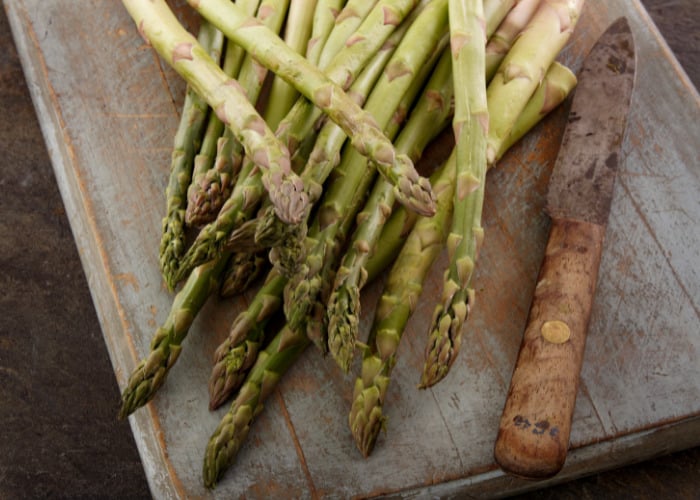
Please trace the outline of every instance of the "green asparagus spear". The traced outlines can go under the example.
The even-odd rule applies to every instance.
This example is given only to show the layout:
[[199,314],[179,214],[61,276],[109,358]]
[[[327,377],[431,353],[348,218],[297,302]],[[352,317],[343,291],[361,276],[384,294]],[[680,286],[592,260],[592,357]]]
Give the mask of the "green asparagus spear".
[[[450,264],[446,275],[442,301],[435,309],[433,323],[426,348],[426,358],[419,387],[430,387],[446,376],[460,348],[462,328],[474,303],[474,292],[468,287],[483,234],[480,222],[484,183],[482,172],[486,171],[486,165],[479,163],[476,175],[467,175],[460,181],[460,141],[457,141],[458,174],[452,232],[448,238],[448,251],[450,255]],[[493,164],[501,147],[540,81],[568,38],[580,13],[583,0],[544,0],[504,60],[486,93],[488,116],[495,117],[488,128],[486,150],[486,164]],[[478,120],[472,120],[470,130],[480,124]],[[471,137],[483,138],[476,129]],[[504,100],[508,100],[508,105],[504,105]]]
[[[229,194],[232,187],[233,169],[239,167],[242,160],[243,146],[235,140],[232,131],[228,128],[224,133],[224,125],[216,115],[211,115],[201,150],[195,159],[192,182],[188,190],[188,202],[186,214],[186,224],[200,226],[212,220]],[[255,105],[263,85],[267,70],[229,41],[229,50],[225,56],[223,67],[224,73],[237,80],[250,102]],[[287,14],[289,0],[264,0],[260,3],[257,13],[257,19],[273,31],[279,32]]]
[[530,21],[518,37],[501,64],[487,91],[489,102],[489,113],[495,117],[490,123],[488,136],[487,157],[490,164],[494,162],[503,142],[507,139],[515,122],[554,60],[570,37],[580,16],[584,0],[542,0]]
[[[283,273],[291,275],[298,264],[304,257],[303,239],[305,226],[291,227],[282,223],[275,215],[273,211],[268,208],[254,221],[249,222],[256,227],[254,237],[258,245],[273,247],[270,256],[271,260]],[[324,125],[318,135],[316,142],[300,175],[309,194],[310,205],[315,203],[321,195],[323,184],[332,170],[337,164],[341,147],[346,137],[342,130],[330,121]],[[360,104],[364,102],[411,24],[418,9],[414,11],[391,35],[379,50],[350,88],[349,94]]]
[[265,282],[249,305],[247,309],[240,313],[233,322],[228,336],[216,350],[214,357],[214,364],[209,382],[210,409],[214,409],[221,405],[241,383],[247,372],[254,362],[264,338],[264,329],[271,316],[278,310],[281,304],[282,292],[287,280],[273,269],[268,275]]
[[[195,9],[223,32],[242,46],[264,65],[286,80],[323,111],[332,120],[341,126],[351,140],[353,147],[376,164],[379,171],[397,182],[396,176],[401,179],[400,189],[402,194],[400,201],[406,201],[416,211],[430,215],[435,211],[429,182],[418,175],[411,161],[404,155],[397,155],[391,143],[382,132],[371,115],[357,105],[341,88],[303,57],[289,49],[284,42],[266,28],[245,15],[234,4],[224,0],[187,0]],[[306,199],[301,199],[295,191],[294,196],[289,199],[289,206],[303,211],[306,206]],[[385,23],[395,23],[396,10],[385,6]],[[296,223],[302,215],[295,211],[296,216],[292,222]],[[277,186],[277,176],[270,179],[272,185]],[[279,214],[283,218],[287,214]]]
[[[222,208],[216,220],[202,229],[194,242],[183,258],[176,275],[177,280],[183,279],[191,269],[203,262],[216,258],[229,244],[229,234],[250,218],[250,212],[241,217],[241,207],[255,208],[260,201],[263,191],[259,176],[255,175],[249,177],[245,175],[244,180],[245,192],[235,190]],[[362,35],[361,39],[349,46],[344,47],[327,70],[329,77],[335,81],[347,82],[350,75],[354,77],[380,48],[395,29],[395,23],[409,12],[415,0],[382,0],[358,29],[355,36]],[[295,134],[308,134],[311,129],[315,114],[314,107],[305,99],[299,99],[277,127],[277,136],[293,152],[304,137]],[[252,171],[252,166],[248,162],[244,162],[243,171]],[[387,14],[389,22],[384,21]]]
[[496,156],[496,160],[500,159],[508,149],[527,133],[540,119],[559,105],[568,95],[575,86],[577,82],[576,76],[569,69],[558,62],[554,62],[549,68],[543,80],[519,116],[508,137],[502,144],[501,148]]
[[489,118],[486,94],[485,65],[486,35],[484,31],[483,4],[481,0],[450,0],[450,34],[454,80],[455,94],[455,114],[453,122],[456,162],[454,212],[451,229],[447,241],[449,264],[445,277],[441,302],[436,308],[426,350],[426,357],[420,387],[428,387],[442,379],[449,369],[460,347],[462,325],[472,304],[472,290],[468,288],[476,259],[483,237],[481,222],[486,169],[486,140]]
[[223,271],[219,293],[222,298],[227,298],[242,294],[252,285],[267,267],[268,261],[264,252],[234,251],[229,259],[226,267]]
[[312,64],[317,66],[320,59],[323,48],[335,24],[335,20],[345,4],[345,0],[318,0],[314,13],[311,35],[307,44],[306,53],[306,59]]
[[391,372],[396,362],[396,353],[406,324],[419,301],[424,281],[435,259],[444,247],[453,207],[454,185],[453,181],[456,170],[456,157],[454,150],[434,184],[437,196],[438,211],[432,218],[418,217],[417,222],[407,238],[388,275],[374,318],[367,345],[361,347],[363,354],[361,374],[355,381],[352,406],[349,415],[349,425],[357,447],[366,458],[371,453],[380,430],[384,427],[386,418],[382,412]]
[[[360,291],[366,280],[365,263],[374,250],[386,219],[390,216],[394,202],[394,195],[391,184],[382,179],[378,179],[365,206],[358,216],[358,223],[352,241],[347,250],[338,269],[328,304],[328,345],[330,353],[342,369],[347,372],[353,358],[355,341],[359,324],[355,319],[360,317]],[[419,158],[424,148],[443,127],[450,113],[453,92],[450,53],[445,50],[424,90],[422,97],[413,108],[409,119],[395,143],[397,151],[408,154],[414,161]]]
[[[192,162],[199,145],[209,107],[205,100],[198,95],[192,87],[188,84],[179,125],[174,140],[174,146],[171,161],[169,181],[166,190],[166,215],[162,222],[162,232],[159,253],[161,271],[166,282],[172,290],[170,277],[179,264],[180,259],[185,251],[185,216],[187,187],[190,183],[192,172]],[[212,58],[216,58],[223,45],[223,34],[206,21],[201,24],[198,40],[204,49],[209,51]]]
[[516,38],[522,31],[532,17],[541,0],[519,0],[500,25],[496,31],[489,39],[486,49],[486,76],[487,82],[492,79],[505,55],[509,52]]
[[[338,222],[348,204],[347,200],[351,197],[363,177],[370,177],[375,164],[356,163],[353,159],[353,150],[344,155],[340,165],[335,170],[335,178],[325,193],[314,224],[322,228],[318,238],[310,237],[307,242],[306,260],[290,281],[285,292],[285,314],[288,322],[292,328],[296,328],[307,314],[318,292],[320,284],[316,275],[321,268],[327,242],[332,238]],[[415,80],[416,73],[433,57],[440,54],[440,40],[447,29],[447,0],[435,0],[428,5],[412,24],[371,94],[364,108],[372,114],[381,126],[388,125],[403,96]]]
[[[223,72],[211,59],[197,42],[178,22],[165,0],[154,0],[147,2],[136,0],[122,0],[124,4],[145,38],[150,41],[159,54],[204,97],[222,121],[237,134],[237,138],[245,147],[247,155],[263,173],[263,182],[281,217],[293,224],[305,208],[306,198],[300,179],[291,171],[289,152],[279,141],[245,96],[236,81],[226,76]],[[236,13],[248,19],[240,8],[235,7]],[[282,41],[273,34],[274,39],[291,51]],[[234,9],[234,4],[223,1],[225,5]],[[261,26],[268,33],[272,32]]]
[[227,258],[216,260],[198,267],[193,271],[185,284],[175,297],[169,315],[161,327],[157,329],[151,343],[149,355],[139,363],[130,376],[127,385],[122,394],[122,404],[119,414],[119,418],[124,418],[149,401],[164,382],[169,369],[174,365],[182,349],[181,344],[197,314],[211,293],[219,287],[219,277],[225,266]]
[[343,8],[339,13],[335,20],[335,25],[327,38],[316,65],[321,69],[325,70],[339,51],[346,43],[377,3],[377,0],[348,0]]
[[208,442],[204,456],[203,473],[205,487],[213,488],[226,470],[234,462],[236,454],[247,436],[251,424],[254,418],[263,408],[263,404],[285,372],[301,354],[310,342],[302,330],[292,330],[286,325],[271,341],[267,348],[259,353],[255,363],[232,404]]

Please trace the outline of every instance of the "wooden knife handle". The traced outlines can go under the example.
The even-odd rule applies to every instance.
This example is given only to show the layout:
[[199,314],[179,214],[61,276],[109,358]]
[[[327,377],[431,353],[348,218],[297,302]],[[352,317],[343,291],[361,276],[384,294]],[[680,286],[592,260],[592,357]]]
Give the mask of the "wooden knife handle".
[[554,219],[552,225],[529,316],[500,423],[494,454],[496,461],[505,472],[527,478],[538,479],[554,476],[563,467],[569,443],[570,430],[591,308],[596,285],[605,227],[581,221]]

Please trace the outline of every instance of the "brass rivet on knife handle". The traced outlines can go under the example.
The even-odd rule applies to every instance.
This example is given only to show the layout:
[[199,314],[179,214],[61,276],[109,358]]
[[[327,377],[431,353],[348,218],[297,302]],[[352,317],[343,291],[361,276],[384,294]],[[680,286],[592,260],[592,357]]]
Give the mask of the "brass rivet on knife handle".
[[574,408],[589,318],[592,305],[605,228],[600,225],[577,221],[554,220],[551,232],[522,343],[501,420],[494,453],[496,461],[506,472],[528,478],[546,478],[555,475],[564,464],[568,447],[571,425],[571,417]]
[[550,320],[544,322],[540,330],[543,338],[548,342],[556,344],[561,344],[568,341],[571,336],[571,331],[568,325],[564,321],[556,320]]

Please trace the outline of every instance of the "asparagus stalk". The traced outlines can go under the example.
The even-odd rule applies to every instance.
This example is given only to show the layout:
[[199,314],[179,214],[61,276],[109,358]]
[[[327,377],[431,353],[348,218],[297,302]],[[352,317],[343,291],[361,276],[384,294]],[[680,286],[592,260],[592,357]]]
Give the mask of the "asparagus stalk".
[[495,118],[491,121],[488,136],[487,156],[489,164],[494,162],[503,143],[508,137],[515,122],[542,79],[547,70],[570,37],[580,16],[584,0],[542,0],[530,21],[521,33],[502,62],[487,91],[490,105],[489,111]]
[[[244,146],[237,142],[230,129],[224,130],[224,125],[217,115],[211,115],[200,153],[196,156],[192,182],[188,190],[188,202],[186,214],[186,224],[200,226],[214,219],[224,201],[230,194],[235,169],[240,168]],[[224,73],[231,77],[235,77],[251,103],[255,105],[263,85],[267,70],[229,41],[223,65]],[[287,14],[289,0],[263,0],[259,5],[257,17],[263,24],[275,32],[279,32]]]
[[[322,228],[317,238],[311,237],[306,241],[307,256],[285,290],[285,315],[291,327],[296,328],[307,314],[318,292],[320,284],[316,275],[321,268],[328,241],[332,239],[338,223],[348,204],[348,200],[364,177],[372,179],[373,163],[354,162],[353,151],[349,151],[335,170],[335,178],[324,194],[314,225]],[[366,104],[366,110],[372,114],[381,126],[388,125],[400,101],[415,80],[416,73],[433,57],[440,54],[440,40],[447,29],[447,0],[435,0],[426,7],[412,24],[371,94]]]
[[[340,87],[303,57],[291,50],[273,33],[242,13],[235,5],[225,0],[187,0],[191,5],[225,34],[242,46],[264,65],[286,80],[327,114],[329,118],[341,126],[357,150],[378,165],[378,170],[396,182],[401,179],[400,187],[402,194],[400,200],[405,200],[416,211],[430,215],[435,211],[429,182],[418,175],[411,161],[404,155],[397,155],[392,145],[379,128],[370,114],[358,106]],[[295,191],[287,206],[295,209],[293,224],[298,222],[307,203]],[[397,11],[386,6],[385,11],[385,23],[395,23]],[[282,219],[289,214],[279,213]],[[271,182],[276,185],[277,177]]]
[[[229,245],[228,236],[250,218],[250,209],[254,209],[261,199],[263,191],[259,176],[247,176],[239,192],[234,191],[222,208],[216,220],[202,229],[194,242],[183,258],[176,275],[176,280],[181,280],[197,265],[215,258]],[[415,0],[382,0],[356,31],[357,42],[343,48],[327,70],[328,77],[336,81],[351,82],[370,58],[379,50],[396,27],[395,23],[407,14]],[[316,116],[314,108],[305,98],[300,98],[277,127],[277,136],[293,153],[309,131]],[[244,162],[243,171],[248,172],[253,170],[249,162]],[[241,207],[249,209],[242,216]]]
[[[160,267],[166,283],[171,283],[169,277],[178,266],[185,249],[185,223],[186,191],[191,179],[193,158],[198,148],[209,107],[206,101],[198,95],[192,87],[188,84],[178,129],[175,136],[168,183],[166,190],[166,215],[162,222],[162,232],[159,250]],[[223,34],[205,20],[200,27],[198,40],[204,49],[209,51],[212,58],[216,59],[223,45]]]
[[[271,260],[282,272],[291,275],[298,264],[304,257],[303,239],[305,227],[291,227],[282,223],[275,215],[273,211],[268,208],[251,224],[255,226],[254,241],[263,246],[272,247]],[[311,206],[321,197],[324,183],[332,170],[338,164],[340,151],[346,136],[338,126],[330,122],[325,124],[318,135],[315,145],[303,170],[300,175],[309,195]],[[417,9],[393,32],[354,82],[349,92],[359,104],[363,104],[408,29],[412,25]]]
[[486,78],[488,82],[492,79],[505,55],[509,52],[516,38],[523,30],[532,17],[535,11],[540,4],[540,0],[519,0],[500,25],[496,31],[489,39],[486,49]]
[[[367,202],[358,217],[358,224],[351,242],[338,269],[328,304],[328,347],[331,354],[342,369],[347,372],[352,360],[359,322],[360,312],[360,290],[366,281],[367,273],[365,265],[370,255],[374,250],[379,239],[383,225],[391,213],[395,198],[391,185],[382,179],[378,179]],[[395,144],[397,151],[408,154],[414,161],[418,159],[427,143],[441,130],[449,116],[453,92],[450,53],[445,50],[428,82],[421,98],[413,109],[409,120],[401,132]]]
[[285,325],[272,340],[265,350],[260,352],[254,365],[229,409],[210,438],[205,451],[203,470],[204,483],[206,487],[213,488],[227,469],[234,462],[237,452],[247,436],[252,421],[263,408],[263,404],[285,372],[301,354],[310,342],[302,330],[293,330]]
[[197,267],[191,274],[184,286],[175,297],[169,314],[162,326],[157,329],[151,343],[149,354],[139,364],[130,375],[127,385],[122,394],[122,402],[119,417],[124,418],[149,401],[164,382],[167,374],[176,361],[182,349],[181,345],[187,334],[197,314],[211,293],[218,288],[220,275],[226,264],[226,257]]
[[[380,430],[385,424],[386,418],[382,413],[392,369],[396,362],[397,349],[406,325],[419,301],[424,281],[433,262],[441,250],[452,209],[456,160],[454,153],[431,180],[436,191],[438,208],[436,215],[432,218],[418,217],[415,225],[406,238],[387,278],[369,336],[367,346],[363,346],[363,360],[360,377],[356,379],[352,405],[349,417],[350,428],[358,447],[365,457],[370,454]],[[577,82],[572,72],[558,63],[554,63],[517,121],[513,131],[518,131],[518,138],[528,132],[548,113],[562,103]],[[396,245],[392,241],[390,230],[383,239],[382,249]],[[378,267],[368,267],[369,272],[375,272]],[[513,144],[516,139],[506,144]]]
[[486,35],[484,31],[483,4],[481,0],[460,1],[450,0],[450,37],[451,41],[454,85],[459,91],[455,92],[455,115],[453,121],[456,161],[454,212],[451,229],[447,241],[449,264],[445,277],[441,302],[436,308],[426,350],[426,359],[419,387],[429,387],[444,377],[453,362],[461,344],[461,329],[473,301],[473,292],[469,287],[474,265],[483,237],[481,222],[486,168],[486,140],[489,119],[485,78],[485,53]]
[[311,64],[318,65],[323,48],[335,24],[335,20],[345,4],[345,0],[318,0],[314,13],[311,35],[307,44],[306,53],[306,58]]
[[[484,183],[482,174],[486,169],[480,158],[477,176],[466,175],[460,182],[460,144],[457,140],[458,175],[452,231],[448,239],[448,251],[450,255],[450,263],[445,279],[442,302],[436,307],[426,349],[426,357],[420,384],[421,388],[430,387],[446,376],[460,349],[462,327],[467,318],[474,301],[474,292],[468,287],[483,234],[480,222]],[[487,92],[488,116],[494,116],[486,138],[486,163],[493,164],[503,143],[507,139],[514,124],[551,64],[572,31],[583,4],[582,0],[544,0],[502,63]],[[477,127],[473,122],[469,129]],[[515,109],[519,115],[512,115]],[[470,137],[476,137],[477,130]],[[504,100],[508,100],[508,105],[504,105]]]
[[[293,51],[303,54],[308,44],[313,26],[315,7],[317,0],[291,0],[285,30],[285,42]],[[270,94],[276,98],[266,106],[266,121],[270,124],[275,124],[275,128],[284,117],[299,96],[298,91],[281,78],[274,78],[271,85]]]
[[325,70],[339,51],[346,43],[377,3],[377,0],[348,0],[343,8],[335,19],[335,25],[329,34],[318,60],[317,65],[320,69]]
[[240,294],[249,289],[250,287],[267,267],[267,258],[263,253],[259,252],[240,251],[236,252],[234,251],[229,259],[226,267],[222,274],[221,283],[219,294],[222,298],[229,298]]
[[[145,38],[150,41],[159,54],[204,97],[222,121],[236,133],[238,139],[245,147],[247,155],[263,173],[263,182],[281,217],[291,223],[296,222],[306,203],[306,197],[299,178],[291,171],[289,152],[278,140],[248,100],[235,80],[228,77],[211,59],[197,42],[180,24],[164,0],[154,0],[147,2],[136,0],[122,0],[124,4]],[[242,9],[235,7],[235,12],[244,17]],[[284,42],[272,35],[285,47]],[[231,7],[235,4],[224,4]]]
[[264,338],[264,328],[270,318],[280,307],[283,289],[287,282],[285,278],[273,269],[268,275],[265,282],[247,308],[237,316],[233,322],[228,336],[216,349],[214,357],[214,364],[209,382],[210,409],[214,409],[220,406],[240,385],[248,370],[254,363]]
[[418,217],[417,222],[407,238],[388,275],[374,318],[367,345],[362,346],[363,355],[361,373],[355,382],[352,405],[349,415],[349,426],[358,449],[366,458],[371,453],[380,430],[384,427],[386,418],[382,410],[392,370],[396,362],[396,354],[406,324],[419,301],[425,279],[435,259],[442,250],[452,214],[456,168],[456,157],[454,150],[434,184],[437,197],[437,212],[432,218]]
[[501,23],[513,8],[520,0],[483,0],[483,6],[484,18],[486,21],[486,32],[487,40],[492,35]]
[[549,68],[543,80],[525,107],[512,129],[507,139],[503,142],[495,160],[501,159],[508,149],[527,133],[544,116],[561,104],[575,86],[577,82],[576,76],[566,67],[555,61]]

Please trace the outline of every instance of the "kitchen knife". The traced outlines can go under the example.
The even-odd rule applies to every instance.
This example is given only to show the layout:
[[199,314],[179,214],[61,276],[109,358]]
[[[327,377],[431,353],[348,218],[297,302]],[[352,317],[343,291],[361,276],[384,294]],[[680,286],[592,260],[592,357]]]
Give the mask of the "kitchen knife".
[[495,460],[505,472],[532,479],[551,477],[561,470],[565,461],[586,336],[594,295],[604,236],[612,199],[613,189],[634,81],[635,61],[633,38],[626,18],[614,22],[597,41],[583,63],[562,142],[549,184],[546,210],[553,220],[527,323],[503,412],[494,451]]

